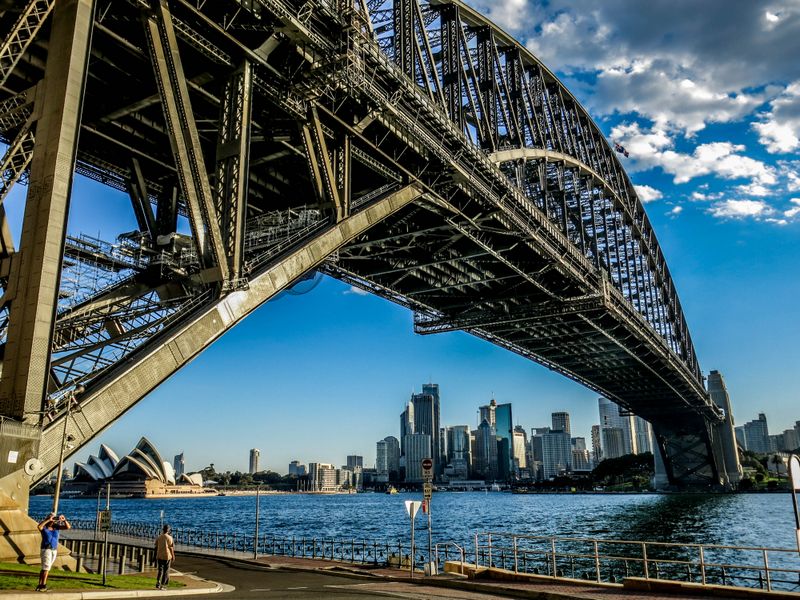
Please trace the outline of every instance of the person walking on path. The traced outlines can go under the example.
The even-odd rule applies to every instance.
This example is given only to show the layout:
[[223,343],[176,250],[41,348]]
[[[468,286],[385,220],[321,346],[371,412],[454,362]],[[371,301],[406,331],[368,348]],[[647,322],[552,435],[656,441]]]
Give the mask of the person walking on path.
[[63,514],[56,518],[55,513],[50,513],[47,518],[40,522],[37,527],[41,535],[41,569],[39,577],[39,582],[35,590],[43,593],[47,591],[46,582],[51,568],[57,557],[58,540],[60,530],[66,530],[72,527]]
[[170,526],[165,524],[162,529],[162,534],[156,539],[155,544],[156,556],[158,571],[157,569],[156,589],[165,589],[169,583],[169,572],[172,561],[175,559],[174,545],[174,541],[170,533],[171,529]]

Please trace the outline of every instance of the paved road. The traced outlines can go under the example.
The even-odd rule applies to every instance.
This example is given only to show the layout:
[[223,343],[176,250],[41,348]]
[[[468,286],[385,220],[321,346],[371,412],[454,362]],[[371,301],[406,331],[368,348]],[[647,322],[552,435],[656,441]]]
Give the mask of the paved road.
[[[181,556],[174,567],[184,573],[191,574],[236,587],[235,591],[216,595],[181,596],[181,600],[192,598],[207,600],[253,600],[261,598],[286,598],[292,600],[314,599],[324,597],[336,600],[358,600],[394,598],[431,599],[487,600],[498,596],[396,582],[347,577],[335,574],[291,571],[245,564],[220,558],[205,558]],[[158,592],[154,591],[153,597],[158,597]]]

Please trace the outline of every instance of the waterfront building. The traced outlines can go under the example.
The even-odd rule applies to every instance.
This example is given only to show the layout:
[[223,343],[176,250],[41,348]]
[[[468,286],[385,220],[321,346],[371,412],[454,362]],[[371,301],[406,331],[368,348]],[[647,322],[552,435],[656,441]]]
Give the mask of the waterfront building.
[[185,473],[185,466],[184,453],[182,452],[174,456],[173,463],[173,467],[175,474],[178,478]]
[[400,416],[400,435],[401,457],[404,457],[406,453],[405,444],[405,436],[414,433],[414,407],[413,402],[409,402]]
[[571,442],[573,449],[581,450],[587,450],[586,441],[584,437],[571,437]]
[[406,459],[405,482],[422,482],[422,472],[421,461],[425,458],[431,458],[431,436],[427,434],[419,433],[405,435]]
[[593,465],[596,466],[600,463],[603,458],[601,439],[600,425],[593,425],[591,431],[592,455]]
[[590,453],[585,447],[581,449],[573,447],[572,451],[571,464],[572,471],[589,471],[591,468]]
[[791,452],[800,448],[800,427],[797,427],[785,430],[782,435],[782,446],[780,450]]
[[450,426],[445,428],[446,450],[446,464],[452,466],[458,474],[458,478],[468,479],[472,463],[472,457],[469,426],[464,425],[458,426]]
[[744,428],[744,426],[736,426],[734,430],[737,444],[744,450],[747,450],[747,446]]
[[346,459],[346,465],[349,470],[353,471],[357,467],[363,469],[363,456],[359,455],[348,455]]
[[743,428],[744,448],[756,453],[768,453],[770,450],[770,443],[766,415],[760,412],[757,419],[744,424]]
[[428,435],[431,439],[432,447],[430,457],[434,462],[433,471],[435,476],[439,476],[443,471],[441,463],[441,456],[439,435],[440,425],[440,404],[438,384],[424,384],[422,393],[412,395],[412,402],[414,406],[414,426],[413,433]]
[[[604,458],[617,458],[624,455],[633,453],[633,432],[632,415],[621,413],[619,406],[611,400],[602,397],[598,399],[601,434]],[[606,438],[614,441],[613,447],[607,444]],[[616,431],[610,435],[605,432],[612,429]]]
[[498,479],[505,481],[509,481],[514,473],[513,432],[514,431],[513,424],[512,407],[511,403],[504,403],[495,405],[495,432],[497,437],[498,449]]
[[490,425],[489,421],[485,419],[480,424],[476,432],[475,454],[473,458],[475,475],[479,478],[483,478],[488,481],[493,481],[498,479],[498,447],[496,431],[494,426]]
[[633,419],[636,445],[635,443],[635,450],[637,454],[647,453],[648,452],[652,453],[653,449],[652,436],[652,428],[649,422],[638,416],[634,416]]
[[259,472],[259,464],[260,450],[256,448],[250,449],[249,458],[249,473],[252,474]]
[[571,433],[570,424],[570,418],[569,413],[565,412],[555,412],[551,414],[552,424],[552,431],[561,431],[569,434]]
[[398,439],[392,436],[388,436],[382,440],[378,441],[376,445],[376,473],[387,481],[398,481],[400,468],[400,445]]
[[528,446],[526,433],[524,428],[518,425],[514,428],[513,435],[513,456],[515,463],[515,465],[518,470],[527,469],[527,450]]
[[64,485],[65,492],[79,493],[92,495],[109,485],[112,494],[134,497],[144,497],[215,493],[214,490],[204,489],[202,477],[199,473],[188,475],[184,473],[177,478],[172,464],[162,459],[160,454],[153,444],[143,436],[132,451],[120,459],[108,446],[102,445],[97,456],[92,455],[85,463],[77,462],[74,466],[74,477]]
[[571,439],[569,433],[561,430],[556,431],[550,431],[541,435],[542,453],[542,468],[543,478],[547,480],[551,479],[563,472],[571,470],[572,450]]
[[603,460],[607,459],[618,458],[628,454],[625,442],[628,439],[626,431],[619,427],[604,427],[601,432],[603,453]]
[[300,477],[306,475],[306,466],[298,461],[294,459],[289,465],[288,474],[293,476]]
[[530,442],[530,454],[532,467],[531,472],[532,476],[535,480],[540,481],[544,479],[543,470],[544,453],[543,442],[543,436],[550,433],[550,427],[532,428],[532,436]]
[[332,464],[325,463],[309,462],[308,467],[309,490],[313,491],[326,492],[332,492],[338,490],[338,478],[337,471]]

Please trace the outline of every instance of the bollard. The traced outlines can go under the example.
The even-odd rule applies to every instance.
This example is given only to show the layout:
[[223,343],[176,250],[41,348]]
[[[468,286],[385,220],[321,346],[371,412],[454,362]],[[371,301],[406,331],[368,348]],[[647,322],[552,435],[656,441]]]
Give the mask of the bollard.
[[83,571],[83,566],[84,558],[82,555],[78,555],[76,559],[76,573],[77,571],[79,573]]
[[139,553],[138,554],[138,572],[142,574],[145,570],[145,555],[144,550],[140,549]]
[[123,575],[125,571],[126,559],[126,554],[123,550],[122,556],[119,558],[118,565],[118,573],[119,575]]

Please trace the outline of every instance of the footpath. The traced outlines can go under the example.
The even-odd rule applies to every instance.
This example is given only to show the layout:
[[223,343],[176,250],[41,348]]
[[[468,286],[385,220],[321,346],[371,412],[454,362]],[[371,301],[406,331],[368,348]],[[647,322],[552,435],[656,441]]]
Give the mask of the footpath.
[[[193,557],[195,573],[173,572],[172,577],[184,584],[183,588],[166,590],[92,591],[73,592],[65,591],[50,591],[47,596],[55,600],[90,600],[198,595],[234,592],[235,586],[242,587],[241,569],[249,567],[284,573],[330,574],[342,578],[358,579],[358,590],[384,596],[419,598],[444,598],[469,597],[470,593],[492,597],[527,598],[543,600],[648,600],[762,598],[777,600],[800,600],[800,593],[786,592],[768,592],[764,590],[682,584],[676,582],[630,579],[621,584],[602,584],[537,576],[515,576],[514,572],[481,569],[476,573],[468,568],[461,575],[460,563],[449,563],[446,573],[431,577],[416,573],[412,576],[407,570],[306,558],[268,555],[254,559],[252,553],[228,551],[200,552],[193,548],[177,546],[179,561]],[[41,592],[0,591],[0,600],[31,600],[42,597]],[[132,543],[134,539],[121,536],[109,536],[112,541]],[[215,582],[202,567],[213,563]]]

